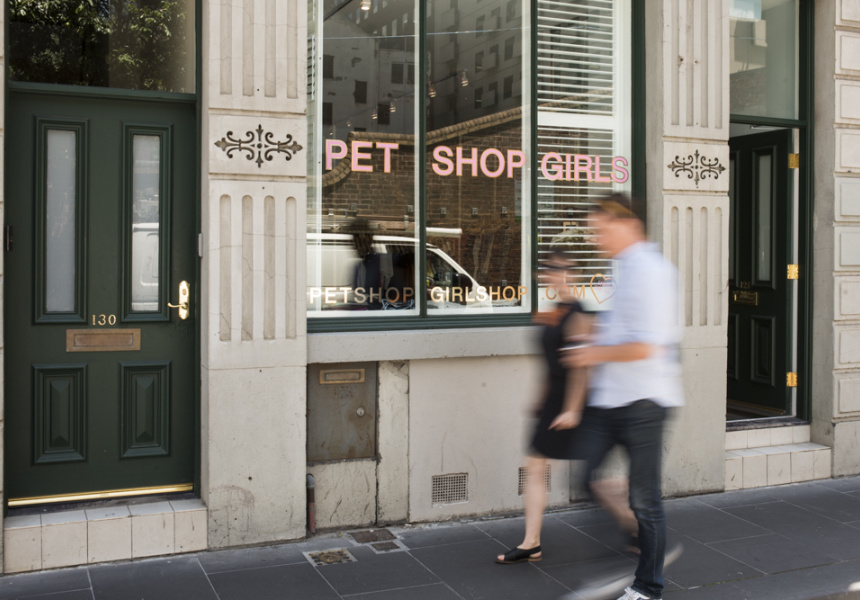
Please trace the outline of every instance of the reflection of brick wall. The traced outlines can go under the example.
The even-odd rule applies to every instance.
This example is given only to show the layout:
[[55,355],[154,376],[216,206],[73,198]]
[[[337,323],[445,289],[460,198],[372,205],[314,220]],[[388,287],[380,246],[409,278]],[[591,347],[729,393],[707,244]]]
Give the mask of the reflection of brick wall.
[[[433,146],[428,146],[426,176],[426,223],[428,227],[459,228],[464,232],[459,239],[429,237],[428,242],[435,244],[448,253],[483,285],[528,285],[520,279],[521,255],[521,221],[516,215],[516,202],[522,203],[522,191],[517,199],[517,181],[504,175],[497,178],[489,178],[480,173],[473,178],[469,166],[459,178],[456,174],[443,177],[435,174],[431,167]],[[373,165],[373,172],[345,171],[324,188],[322,210],[324,215],[331,213],[338,217],[357,215],[380,224],[382,229],[397,232],[404,229],[404,215],[413,221],[414,214],[407,208],[416,204],[414,189],[414,147],[401,141],[408,136],[397,136],[402,139],[384,139],[400,143],[400,148],[391,152],[391,173],[383,172],[384,151],[375,149],[371,151],[372,158],[361,163]],[[471,156],[471,148],[478,148],[478,155],[487,148],[508,149],[523,149],[519,119],[498,126],[467,129],[460,135],[448,137],[440,143],[452,148],[463,147],[465,156]],[[492,158],[488,166],[492,169],[498,165]],[[361,133],[354,133],[355,139],[360,139]],[[502,215],[502,207],[508,212]]]

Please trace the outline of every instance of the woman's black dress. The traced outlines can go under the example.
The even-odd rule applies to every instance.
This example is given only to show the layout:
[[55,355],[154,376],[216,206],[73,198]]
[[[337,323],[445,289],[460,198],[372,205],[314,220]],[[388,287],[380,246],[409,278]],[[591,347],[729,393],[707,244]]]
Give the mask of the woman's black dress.
[[531,444],[531,450],[544,457],[554,459],[574,459],[579,458],[575,442],[577,428],[557,430],[550,430],[549,427],[553,420],[562,412],[566,393],[568,370],[562,365],[560,348],[565,344],[565,330],[574,315],[583,311],[579,303],[574,301],[570,303],[560,303],[557,308],[561,315],[557,323],[544,325],[541,330],[540,339],[546,365],[549,388],[545,401],[538,414],[538,420]]

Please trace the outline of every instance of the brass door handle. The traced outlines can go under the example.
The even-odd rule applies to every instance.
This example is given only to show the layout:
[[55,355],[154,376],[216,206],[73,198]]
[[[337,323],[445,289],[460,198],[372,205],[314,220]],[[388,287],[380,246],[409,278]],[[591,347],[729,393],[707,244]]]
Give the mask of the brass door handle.
[[181,281],[179,287],[179,303],[175,305],[168,302],[168,307],[173,308],[179,308],[179,319],[184,320],[188,319],[189,309],[189,305],[190,289],[187,281]]

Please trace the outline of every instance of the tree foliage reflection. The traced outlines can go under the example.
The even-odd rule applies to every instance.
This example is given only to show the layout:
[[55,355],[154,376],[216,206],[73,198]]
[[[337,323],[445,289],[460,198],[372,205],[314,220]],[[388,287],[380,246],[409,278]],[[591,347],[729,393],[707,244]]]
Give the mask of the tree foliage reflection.
[[9,67],[11,80],[144,90],[193,92],[194,47],[193,40],[193,0],[9,0]]

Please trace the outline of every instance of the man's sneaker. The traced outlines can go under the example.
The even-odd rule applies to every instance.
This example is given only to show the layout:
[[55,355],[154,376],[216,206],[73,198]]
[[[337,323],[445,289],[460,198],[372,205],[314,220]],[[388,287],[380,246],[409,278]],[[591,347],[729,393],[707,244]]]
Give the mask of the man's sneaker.
[[564,596],[558,600],[604,600],[611,597],[620,592],[633,583],[634,577],[628,566],[623,569],[614,571],[598,576],[586,581],[572,593]]
[[650,596],[645,595],[629,587],[624,590],[624,594],[617,600],[663,600],[660,598],[653,598]]

